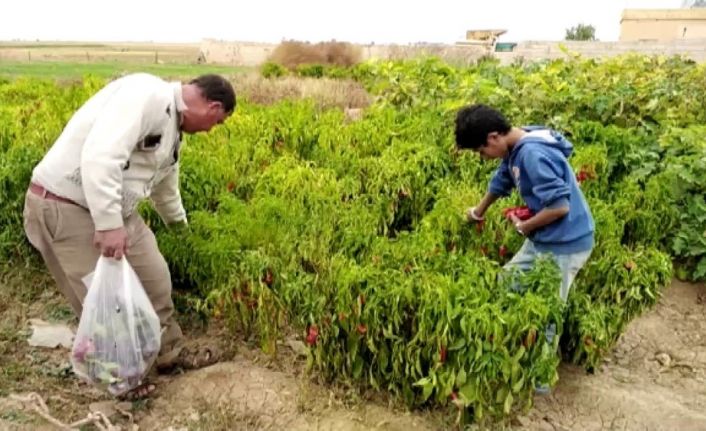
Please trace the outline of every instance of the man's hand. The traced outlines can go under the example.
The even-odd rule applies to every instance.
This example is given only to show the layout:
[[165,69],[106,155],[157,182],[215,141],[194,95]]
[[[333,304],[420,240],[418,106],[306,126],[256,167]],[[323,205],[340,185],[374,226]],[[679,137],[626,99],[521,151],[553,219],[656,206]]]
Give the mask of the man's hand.
[[128,238],[126,229],[123,227],[104,231],[96,231],[94,237],[94,246],[100,250],[102,255],[106,257],[112,257],[119,260],[127,253],[127,244]]
[[167,224],[168,229],[178,232],[189,231],[190,227],[185,219],[184,220]]

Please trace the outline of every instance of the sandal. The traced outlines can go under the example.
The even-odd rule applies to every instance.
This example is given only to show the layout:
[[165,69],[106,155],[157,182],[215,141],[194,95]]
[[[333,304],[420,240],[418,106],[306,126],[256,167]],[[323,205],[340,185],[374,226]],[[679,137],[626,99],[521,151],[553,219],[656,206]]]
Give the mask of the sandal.
[[180,367],[185,370],[202,368],[217,363],[220,359],[221,354],[215,346],[211,345],[194,345],[184,347],[177,357],[175,365]]
[[125,401],[135,401],[144,399],[154,394],[156,390],[155,384],[145,383],[140,385],[121,396],[119,398]]

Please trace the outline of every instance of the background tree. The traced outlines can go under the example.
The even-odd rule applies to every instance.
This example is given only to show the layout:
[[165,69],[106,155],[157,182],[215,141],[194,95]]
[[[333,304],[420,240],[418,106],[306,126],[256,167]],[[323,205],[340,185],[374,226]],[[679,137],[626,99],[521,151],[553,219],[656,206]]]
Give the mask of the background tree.
[[578,24],[577,26],[570,28],[566,30],[566,40],[576,40],[587,41],[596,40],[595,35],[595,28],[591,25]]

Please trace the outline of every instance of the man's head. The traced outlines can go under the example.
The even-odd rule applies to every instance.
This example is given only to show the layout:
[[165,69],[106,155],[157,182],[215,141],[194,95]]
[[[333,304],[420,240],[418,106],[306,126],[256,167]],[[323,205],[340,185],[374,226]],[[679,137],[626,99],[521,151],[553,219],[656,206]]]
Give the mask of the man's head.
[[508,136],[512,129],[511,125],[501,113],[490,107],[480,104],[463,107],[459,110],[456,117],[455,133],[456,147],[461,150],[469,149],[477,152],[485,159],[503,158],[507,155],[511,147]]
[[182,95],[187,108],[183,113],[181,129],[187,133],[207,132],[216,125],[224,122],[234,111],[236,104],[236,97],[233,87],[225,78],[217,75],[209,74],[197,77],[182,87]]

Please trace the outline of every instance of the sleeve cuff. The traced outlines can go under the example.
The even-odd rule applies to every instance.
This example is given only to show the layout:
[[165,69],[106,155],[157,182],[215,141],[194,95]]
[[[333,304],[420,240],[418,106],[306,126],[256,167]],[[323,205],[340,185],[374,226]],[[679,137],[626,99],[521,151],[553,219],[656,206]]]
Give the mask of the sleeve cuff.
[[93,216],[94,223],[96,231],[103,231],[117,229],[123,227],[124,225],[123,219],[121,214],[104,214],[102,215],[97,215]]
[[566,198],[560,198],[551,202],[547,205],[545,207],[549,209],[563,208],[564,207],[568,208],[570,204],[568,199]]

